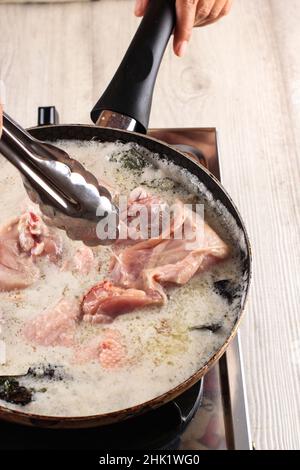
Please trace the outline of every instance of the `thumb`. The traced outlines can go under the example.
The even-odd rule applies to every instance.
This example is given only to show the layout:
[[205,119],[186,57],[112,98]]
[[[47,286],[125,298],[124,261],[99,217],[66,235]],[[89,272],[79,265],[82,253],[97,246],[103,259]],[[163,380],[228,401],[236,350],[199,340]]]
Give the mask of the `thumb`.
[[184,55],[188,42],[191,36],[195,20],[196,8],[198,0],[176,0],[176,14],[177,18],[175,30],[174,35],[174,46],[173,44],[175,54],[180,57]]

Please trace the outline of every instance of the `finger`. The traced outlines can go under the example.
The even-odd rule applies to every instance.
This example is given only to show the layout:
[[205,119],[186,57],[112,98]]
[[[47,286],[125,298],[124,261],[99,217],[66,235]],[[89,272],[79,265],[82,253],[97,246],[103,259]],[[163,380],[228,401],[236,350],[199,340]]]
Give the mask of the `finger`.
[[175,54],[180,57],[184,55],[188,42],[191,36],[192,30],[194,24],[198,0],[176,0],[176,12],[177,20],[174,35],[174,41],[173,46]]
[[[211,13],[212,10],[217,0],[199,0],[197,4],[196,12],[195,17],[194,26],[198,26],[199,25],[206,21]],[[226,0],[220,0],[224,2]]]
[[196,13],[196,19],[195,26],[205,26],[213,23],[217,21],[228,14],[231,8],[232,4],[232,0],[216,0],[216,1],[208,16],[204,19],[203,18],[199,18]]
[[136,0],[134,12],[137,17],[140,17],[144,15],[149,2],[149,0]]
[[221,12],[221,16],[227,16],[230,12],[232,7],[233,1],[234,0],[227,0]]
[[207,20],[202,22],[201,24],[197,24],[196,26],[201,28],[215,23],[219,21],[218,20],[221,18],[216,18],[218,19],[211,20]]

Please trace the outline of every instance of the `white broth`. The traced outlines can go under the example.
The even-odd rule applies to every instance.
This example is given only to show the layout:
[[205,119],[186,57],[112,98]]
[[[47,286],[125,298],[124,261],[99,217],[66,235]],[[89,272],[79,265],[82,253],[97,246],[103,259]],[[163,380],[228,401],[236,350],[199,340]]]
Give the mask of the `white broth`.
[[[96,360],[80,365],[73,362],[74,347],[49,347],[32,345],[26,341],[22,333],[25,323],[56,304],[60,298],[71,299],[81,297],[93,285],[108,277],[108,268],[112,250],[108,247],[97,247],[93,249],[96,261],[92,270],[86,275],[62,270],[61,266],[42,258],[37,262],[42,274],[38,280],[26,289],[0,293],[1,339],[6,345],[6,363],[0,366],[1,376],[14,370],[26,372],[30,367],[40,364],[62,366],[64,373],[62,380],[29,376],[20,380],[20,384],[34,389],[33,400],[24,407],[0,400],[2,406],[28,413],[52,416],[85,416],[106,413],[137,405],[160,395],[183,382],[204,365],[223,344],[230,333],[236,320],[242,297],[240,252],[242,248],[240,233],[225,211],[220,215],[221,206],[209,201],[204,187],[200,186],[201,193],[197,195],[199,200],[205,203],[206,219],[212,227],[231,248],[231,254],[229,258],[203,273],[195,275],[185,286],[167,288],[168,302],[163,306],[142,308],[119,316],[108,327],[118,330],[124,339],[129,360],[121,367],[106,370]],[[188,201],[193,197],[195,178],[174,165],[168,165],[160,159],[159,168],[154,167],[159,161],[152,155],[153,165],[135,169],[118,155],[132,149],[131,144],[67,141],[57,143],[100,179],[108,181],[122,193],[128,195],[131,190],[141,185],[170,203],[177,198]],[[1,225],[33,205],[27,197],[19,174],[6,160],[2,159],[0,179],[1,205],[0,221]],[[77,324],[75,333],[77,346],[106,331],[108,325],[98,324],[93,325],[82,322]],[[214,282],[228,278],[236,289],[232,304],[214,288]],[[63,259],[69,256],[83,243],[70,241],[63,232],[59,231],[63,239]],[[208,329],[193,329],[194,325],[222,325],[214,332]]]

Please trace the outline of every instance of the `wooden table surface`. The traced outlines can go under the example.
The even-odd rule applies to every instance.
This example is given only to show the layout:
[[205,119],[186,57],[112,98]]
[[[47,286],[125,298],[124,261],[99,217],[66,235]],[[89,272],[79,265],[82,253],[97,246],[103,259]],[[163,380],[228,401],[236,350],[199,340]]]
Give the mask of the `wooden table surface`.
[[[300,447],[300,383],[299,246],[300,196],[299,192],[300,98],[300,0],[236,0],[231,15],[220,23],[195,32],[186,57],[178,60],[168,48],[158,79],[151,120],[151,126],[216,126],[219,131],[224,184],[242,212],[253,244],[254,278],[246,316],[242,328],[242,339],[253,439],[258,449],[294,449]],[[61,122],[89,122],[89,111],[112,76],[139,22],[132,14],[133,4],[131,0],[101,0],[101,2],[40,5],[0,5],[0,78],[6,83],[8,112],[26,126],[35,125],[38,106],[55,104],[60,112]]]

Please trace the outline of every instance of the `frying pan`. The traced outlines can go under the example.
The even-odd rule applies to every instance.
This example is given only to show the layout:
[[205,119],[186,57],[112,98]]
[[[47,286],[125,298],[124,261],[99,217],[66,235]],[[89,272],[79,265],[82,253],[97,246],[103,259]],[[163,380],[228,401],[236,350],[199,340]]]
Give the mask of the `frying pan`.
[[236,321],[230,334],[223,344],[207,363],[181,384],[158,397],[133,407],[109,413],[84,417],[56,417],[35,415],[7,409],[4,405],[0,407],[0,417],[11,422],[42,427],[65,428],[82,428],[98,426],[117,422],[158,407],[177,397],[196,383],[223,354],[236,333],[243,313],[248,292],[251,274],[251,254],[249,241],[244,224],[238,211],[230,197],[215,177],[199,163],[171,146],[146,135],[151,107],[153,90],[160,63],[175,24],[175,0],[151,0],[149,7],[114,77],[104,93],[91,112],[91,118],[96,125],[55,125],[32,128],[28,131],[38,139],[54,142],[61,139],[70,140],[109,142],[120,141],[124,143],[133,142],[138,144],[187,170],[198,178],[212,194],[215,200],[220,202],[234,219],[241,233],[243,248],[241,255],[243,272],[242,277],[243,294],[240,298],[240,303]]

